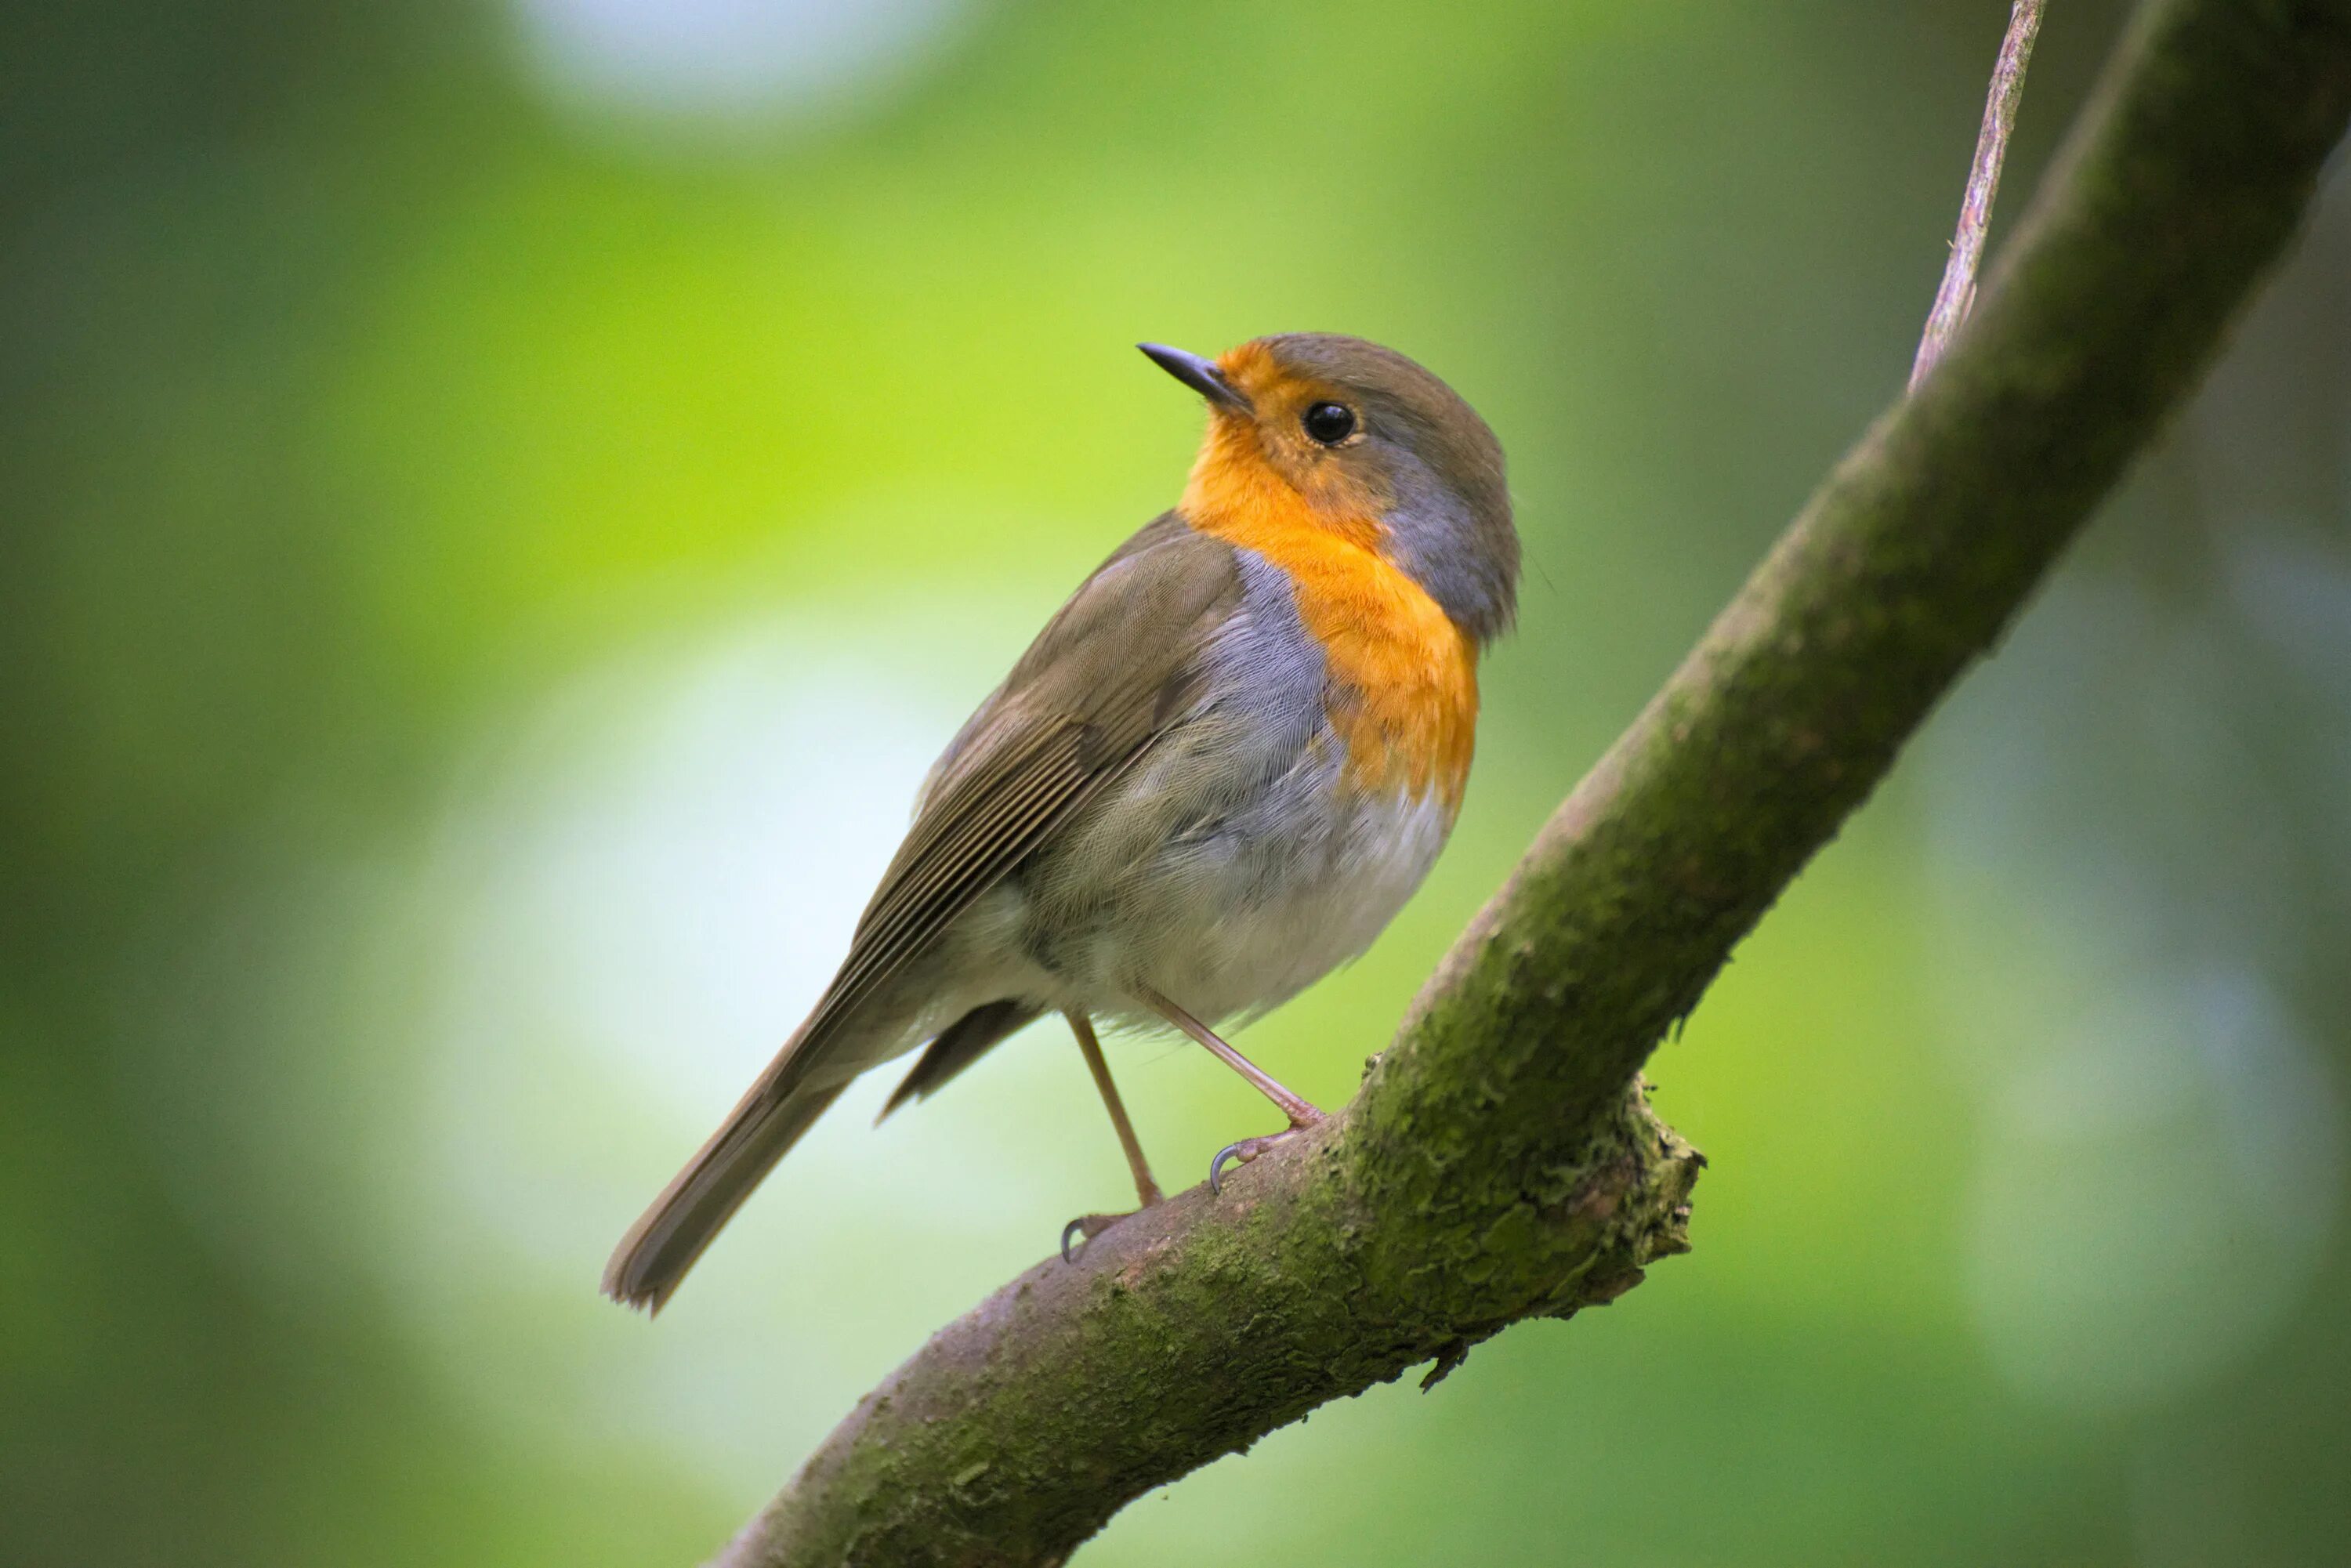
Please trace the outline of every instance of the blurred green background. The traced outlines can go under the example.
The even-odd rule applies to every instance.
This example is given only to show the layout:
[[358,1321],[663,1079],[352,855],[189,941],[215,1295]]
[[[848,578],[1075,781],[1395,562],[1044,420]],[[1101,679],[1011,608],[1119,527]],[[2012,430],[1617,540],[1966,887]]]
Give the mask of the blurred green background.
[[[2005,5],[1024,5],[977,0],[542,0],[401,6],[98,0],[10,12],[0,44],[0,1560],[13,1564],[674,1563],[711,1551],[886,1369],[1125,1181],[1075,1051],[1040,1028],[932,1103],[870,1131],[884,1082],[863,1083],[765,1188],[656,1326],[596,1297],[605,1251],[796,1020],[831,967],[932,753],[1084,570],[1178,492],[1199,410],[1129,347],[1144,337],[1212,351],[1269,329],[1346,329],[1397,344],[1461,388],[1509,446],[1530,565],[1520,633],[1489,660],[1480,763],[1456,843],[1371,956],[1251,1031],[1250,1050],[1311,1097],[1338,1103],[1450,936],[1904,373],[1938,272]],[[1857,823],[1782,903],[1655,1067],[1665,1113],[1711,1154],[1689,1256],[1606,1313],[1510,1332],[1435,1392],[1384,1386],[1131,1507],[1084,1562],[2272,1564],[2345,1562],[2351,1424],[2345,1140],[2351,1042],[2351,193],[2338,184],[2203,395]],[[1129,1041],[1115,1055],[1161,1172],[1187,1181],[1265,1108],[1198,1051]],[[2113,39],[2121,6],[2067,0],[2043,38],[2003,212],[2012,218]]]

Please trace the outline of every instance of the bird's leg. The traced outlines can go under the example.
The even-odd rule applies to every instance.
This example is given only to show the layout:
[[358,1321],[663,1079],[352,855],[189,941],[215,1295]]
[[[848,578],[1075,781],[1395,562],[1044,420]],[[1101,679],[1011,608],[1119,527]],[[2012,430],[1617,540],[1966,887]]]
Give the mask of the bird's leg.
[[1290,1136],[1325,1120],[1325,1113],[1274,1080],[1188,1012],[1146,986],[1137,986],[1137,998],[1242,1076],[1283,1112],[1290,1126],[1281,1133],[1242,1140],[1223,1148],[1212,1160],[1208,1181],[1212,1193],[1220,1194],[1221,1170],[1228,1162],[1247,1163]]
[[1102,1097],[1135,1183],[1140,1207],[1149,1207],[1161,1201],[1163,1195],[1153,1176],[1138,1137],[1127,1113],[1090,1019],[1081,1013],[1071,1012],[1068,1017],[1082,1054]]
[[[1147,1160],[1117,1090],[1093,1028],[1086,1015],[1073,1010],[1064,1012],[1115,1130],[1136,1186],[1140,1207],[1148,1207],[1161,1201],[1163,1196],[1149,1169]],[[1123,1214],[1088,1214],[1068,1223],[1061,1236],[1061,1250],[1065,1262],[1071,1260],[1071,1241],[1074,1236],[1089,1240],[1123,1218]]]

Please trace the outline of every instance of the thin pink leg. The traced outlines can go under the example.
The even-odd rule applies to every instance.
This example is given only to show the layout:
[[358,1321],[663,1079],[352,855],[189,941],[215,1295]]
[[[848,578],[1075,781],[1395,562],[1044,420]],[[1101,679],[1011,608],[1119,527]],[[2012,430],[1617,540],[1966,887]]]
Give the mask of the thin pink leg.
[[1082,1013],[1071,1011],[1065,1014],[1112,1121],[1136,1186],[1140,1206],[1147,1207],[1163,1200],[1161,1192],[1150,1170],[1145,1156],[1113,1081],[1097,1037],[1089,1019]]
[[1147,986],[1136,986],[1136,998],[1237,1071],[1283,1112],[1291,1124],[1284,1133],[1238,1141],[1219,1151],[1212,1161],[1208,1180],[1212,1192],[1221,1194],[1221,1170],[1228,1162],[1247,1163],[1291,1134],[1326,1120],[1325,1113],[1271,1078],[1190,1013]]
[[[1140,1207],[1146,1208],[1164,1200],[1149,1168],[1142,1146],[1111,1075],[1107,1062],[1089,1017],[1075,1010],[1064,1012],[1114,1127],[1137,1189]],[[1073,1262],[1072,1239],[1091,1240],[1125,1218],[1125,1214],[1087,1214],[1070,1221],[1061,1233],[1061,1250],[1064,1262]]]

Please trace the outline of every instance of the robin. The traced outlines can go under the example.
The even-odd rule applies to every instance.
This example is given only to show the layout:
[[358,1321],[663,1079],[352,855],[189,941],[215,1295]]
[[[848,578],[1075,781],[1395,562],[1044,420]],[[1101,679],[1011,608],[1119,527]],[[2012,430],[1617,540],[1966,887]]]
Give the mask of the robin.
[[[1252,340],[1214,361],[1152,343],[1141,351],[1208,402],[1209,425],[1180,502],[1125,541],[1086,580],[946,748],[921,789],[912,827],[858,925],[848,956],[810,1014],[713,1135],[620,1242],[602,1281],[613,1299],[657,1312],[737,1207],[853,1079],[872,1066],[925,1048],[882,1113],[933,1093],[1000,1040],[1050,1011],[1067,1019],[1147,1207],[1162,1197],[1104,1061],[1094,1025],[1180,1030],[1248,1080],[1286,1115],[1287,1130],[1228,1145],[1211,1161],[1209,1182],[1324,1114],[1248,1061],[1213,1026],[1263,1014],[1367,948],[1424,878],[1456,822],[1474,747],[1478,654],[1511,622],[1520,557],[1499,444],[1481,418],[1439,378],[1395,350],[1347,336],[1294,333]],[[1062,1233],[1092,1237],[1121,1215],[1087,1215]]]

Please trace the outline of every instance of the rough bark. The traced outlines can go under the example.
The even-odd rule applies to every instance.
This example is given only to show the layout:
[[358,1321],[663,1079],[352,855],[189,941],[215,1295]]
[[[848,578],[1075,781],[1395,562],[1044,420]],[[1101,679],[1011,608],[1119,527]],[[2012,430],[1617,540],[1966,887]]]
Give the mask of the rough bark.
[[859,1406],[720,1559],[726,1565],[1058,1563],[1127,1501],[1334,1399],[1429,1361],[1447,1371],[1471,1344],[1525,1317],[1562,1316],[1622,1294],[1653,1259],[1686,1249],[1687,1200],[1700,1158],[1647,1113],[1636,1071],[1785,886],[1892,766],[1898,747],[1972,660],[1985,654],[2060,550],[2197,379],[2241,301],[2285,246],[2351,107],[2351,0],[2163,0],[2143,13],[1949,353],[1844,459],[1664,689],[1564,803],[1440,967],[1343,1115],[1233,1176],[1221,1200],[1196,1188],[1101,1237],[1074,1264],[1041,1263],[940,1333]]

